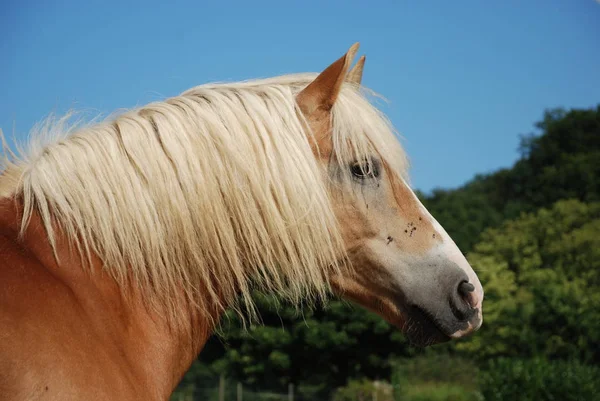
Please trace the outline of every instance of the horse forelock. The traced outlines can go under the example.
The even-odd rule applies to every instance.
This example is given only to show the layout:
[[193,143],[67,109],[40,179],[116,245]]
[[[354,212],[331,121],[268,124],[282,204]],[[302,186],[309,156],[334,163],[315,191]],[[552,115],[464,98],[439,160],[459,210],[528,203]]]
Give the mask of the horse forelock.
[[[255,314],[250,292],[256,287],[275,292],[295,302],[322,299],[329,290],[328,269],[346,269],[344,250],[324,178],[309,145],[305,128],[295,101],[295,95],[315,77],[311,73],[230,84],[208,84],[191,89],[179,96],[129,111],[111,120],[74,130],[64,127],[64,119],[42,125],[33,133],[33,137],[62,136],[43,146],[33,146],[10,165],[19,173],[15,191],[24,201],[23,231],[32,212],[40,214],[52,245],[57,225],[74,242],[85,260],[93,253],[101,259],[107,271],[124,287],[133,283],[146,291],[149,302],[158,307],[174,321],[185,319],[171,303],[182,296],[191,304],[205,310],[222,309],[229,306]],[[388,121],[354,86],[346,85],[334,106],[332,134],[334,162],[343,165],[377,152],[396,174],[405,175],[406,159]]]

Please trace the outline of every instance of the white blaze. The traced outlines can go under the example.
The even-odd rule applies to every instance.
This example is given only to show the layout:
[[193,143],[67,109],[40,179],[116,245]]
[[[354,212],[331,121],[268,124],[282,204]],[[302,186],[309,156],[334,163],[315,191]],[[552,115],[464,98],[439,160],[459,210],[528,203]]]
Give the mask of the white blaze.
[[476,274],[468,262],[463,254],[455,243],[445,230],[429,212],[424,206],[411,189],[411,192],[421,209],[424,216],[429,219],[433,227],[441,237],[442,242],[430,251],[438,255],[443,255],[453,262],[466,273],[469,281],[475,288],[471,294],[469,302],[473,308],[478,309],[478,324],[474,328],[470,322],[468,329],[459,331],[453,334],[452,337],[458,338],[480,327],[483,321],[482,310],[482,304],[484,296],[483,288]]

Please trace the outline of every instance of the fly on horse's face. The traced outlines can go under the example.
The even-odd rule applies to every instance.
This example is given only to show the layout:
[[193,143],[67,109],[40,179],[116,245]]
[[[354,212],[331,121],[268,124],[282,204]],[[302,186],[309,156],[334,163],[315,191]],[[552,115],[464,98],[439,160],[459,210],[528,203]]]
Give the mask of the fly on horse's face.
[[476,330],[481,326],[483,289],[475,273],[451,238],[425,208],[401,176],[395,174],[383,158],[374,153],[362,160],[354,160],[342,165],[329,162],[336,157],[332,137],[332,114],[338,93],[345,82],[360,84],[365,57],[360,59],[354,69],[348,73],[348,68],[357,49],[356,44],[348,53],[325,70],[296,97],[313,135],[313,149],[329,182],[330,196],[348,256],[353,267],[352,274],[338,274],[331,278],[332,284],[338,294],[351,299],[383,316],[404,331],[414,344],[425,345],[460,337]]

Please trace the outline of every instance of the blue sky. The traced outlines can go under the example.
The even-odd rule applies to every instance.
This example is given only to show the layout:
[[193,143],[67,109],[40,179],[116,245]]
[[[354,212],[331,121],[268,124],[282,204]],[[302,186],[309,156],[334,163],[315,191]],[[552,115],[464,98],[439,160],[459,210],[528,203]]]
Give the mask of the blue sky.
[[31,127],[50,112],[63,113],[71,108],[104,114],[178,94],[189,87],[207,82],[239,80],[294,72],[319,71],[344,53],[352,43],[359,40],[367,61],[363,83],[385,96],[390,102],[382,107],[401,134],[412,163],[412,182],[416,188],[427,191],[437,187],[457,187],[475,175],[511,165],[518,157],[519,134],[530,133],[546,107],[589,107],[600,103],[600,5],[596,0],[408,1],[222,1],[218,2],[146,1],[54,1],[0,0],[0,128],[23,141]]

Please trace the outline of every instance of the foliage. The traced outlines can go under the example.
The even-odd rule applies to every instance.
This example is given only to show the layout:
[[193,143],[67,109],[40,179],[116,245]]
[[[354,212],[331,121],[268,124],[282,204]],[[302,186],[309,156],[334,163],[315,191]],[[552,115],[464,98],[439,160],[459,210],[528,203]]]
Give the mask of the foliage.
[[388,377],[390,373],[390,357],[411,355],[407,342],[397,330],[378,316],[352,304],[342,301],[332,301],[326,306],[312,309],[304,308],[301,314],[298,309],[281,302],[272,296],[256,294],[255,299],[261,311],[262,323],[244,329],[233,313],[222,320],[219,336],[211,338],[202,354],[202,360],[215,374],[223,372],[233,379],[241,381],[249,388],[268,389],[275,391],[286,391],[288,383],[296,383],[298,390],[318,396],[327,396],[331,390],[344,385],[348,379],[363,377],[371,378]]
[[473,352],[482,358],[505,356],[526,358],[544,354],[547,358],[578,359],[585,362],[600,361],[600,349],[596,346],[600,341],[600,203],[585,204],[575,200],[557,202],[553,207],[524,215],[517,220],[506,222],[499,228],[486,231],[468,259],[478,268],[480,277],[486,289],[485,324],[481,331],[469,342],[460,343],[457,348]]
[[600,400],[600,368],[584,365],[576,361],[549,361],[542,359],[521,360],[515,359],[499,359],[490,361],[481,377],[481,388],[486,401],[501,401],[505,400],[518,401],[595,401]]
[[478,370],[477,366],[471,361],[465,358],[445,353],[440,353],[433,351],[423,350],[421,354],[412,358],[402,358],[395,361],[393,377],[394,385],[399,388],[402,387],[402,383],[414,383],[419,381],[430,382],[438,382],[457,383],[465,388],[474,389],[478,387],[476,381]]
[[480,233],[487,227],[499,225],[503,219],[503,212],[489,202],[489,195],[483,178],[477,178],[460,190],[448,191],[437,189],[429,196],[419,193],[418,194],[424,205],[448,232],[461,250],[468,250],[477,242]]
[[596,108],[566,111],[559,109],[546,111],[542,120],[535,125],[539,133],[522,136],[520,147],[521,157],[512,168],[500,170],[492,174],[478,175],[470,182],[459,188],[451,190],[436,189],[430,196],[421,195],[425,205],[437,219],[464,252],[470,251],[477,242],[481,233],[489,227],[497,227],[503,220],[517,218],[523,212],[531,212],[541,207],[547,207],[559,200],[571,198],[585,202],[600,201],[600,113],[600,104]]
[[338,388],[334,394],[332,400],[335,401],[393,401],[392,386],[388,383],[377,381],[373,381],[366,379],[362,379],[360,380],[350,380],[346,386]]
[[411,359],[402,359],[396,362],[392,379],[396,401],[477,401],[481,400],[481,395],[478,390],[478,367],[472,362],[460,357],[450,355],[445,353],[427,352]]
[[420,383],[409,386],[403,394],[396,398],[396,401],[483,401],[483,396],[478,391],[472,390],[468,390],[459,385],[448,383]]

